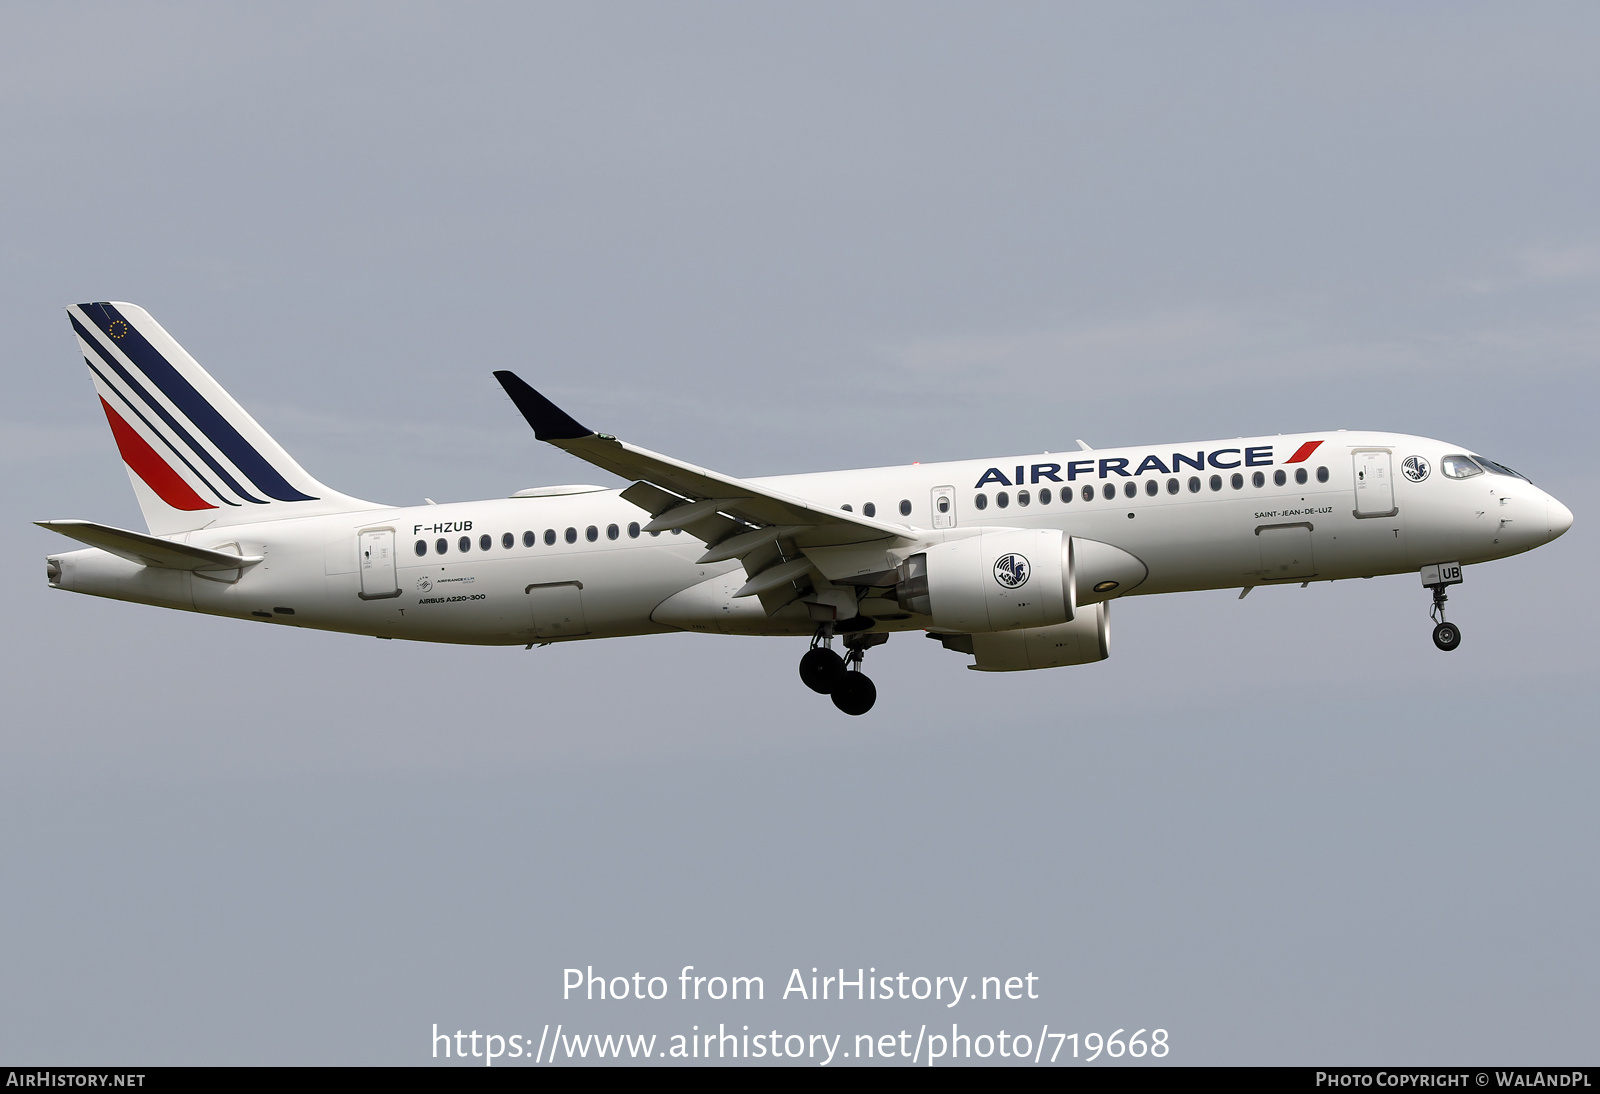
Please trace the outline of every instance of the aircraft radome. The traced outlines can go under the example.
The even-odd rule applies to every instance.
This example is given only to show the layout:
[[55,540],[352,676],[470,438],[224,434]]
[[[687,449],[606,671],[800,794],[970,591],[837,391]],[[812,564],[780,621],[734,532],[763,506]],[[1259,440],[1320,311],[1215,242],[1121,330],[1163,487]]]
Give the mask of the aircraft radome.
[[509,371],[494,374],[539,439],[632,483],[621,491],[586,485],[543,486],[498,499],[396,508],[345,496],[312,478],[145,310],[105,301],[69,308],[71,323],[149,528],[143,533],[76,519],[38,523],[89,546],[47,558],[52,588],[242,619],[415,641],[524,645],[677,631],[809,637],[800,678],[849,715],[870,710],[877,690],[861,669],[865,653],[897,632],[921,632],[988,672],[1094,663],[1109,656],[1109,605],[1121,596],[1344,579],[1416,571],[1432,593],[1435,645],[1453,651],[1462,632],[1444,619],[1445,589],[1462,580],[1463,567],[1524,552],[1559,537],[1573,522],[1570,510],[1521,475],[1460,445],[1394,433],[1336,431],[742,479],[699,468],[584,427]]

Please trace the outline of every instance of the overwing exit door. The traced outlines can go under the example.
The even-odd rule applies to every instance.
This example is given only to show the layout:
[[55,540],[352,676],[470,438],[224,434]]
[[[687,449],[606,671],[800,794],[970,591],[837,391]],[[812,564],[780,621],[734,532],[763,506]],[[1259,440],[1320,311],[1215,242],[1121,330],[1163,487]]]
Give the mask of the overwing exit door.
[[359,568],[361,587],[358,595],[365,600],[392,598],[400,595],[396,574],[396,560],[394,548],[395,533],[392,529],[365,530],[359,534]]
[[954,528],[956,523],[955,500],[955,492],[953,486],[934,487],[931,493],[931,503],[933,519],[932,524],[933,529]]

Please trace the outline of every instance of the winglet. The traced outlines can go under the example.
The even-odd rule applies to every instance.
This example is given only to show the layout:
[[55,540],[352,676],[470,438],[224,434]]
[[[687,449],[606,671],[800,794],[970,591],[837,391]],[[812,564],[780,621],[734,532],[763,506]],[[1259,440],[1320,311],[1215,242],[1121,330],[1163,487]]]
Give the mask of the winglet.
[[583,426],[510,371],[500,370],[493,373],[534,431],[537,439],[549,442],[578,439],[592,435],[593,431]]

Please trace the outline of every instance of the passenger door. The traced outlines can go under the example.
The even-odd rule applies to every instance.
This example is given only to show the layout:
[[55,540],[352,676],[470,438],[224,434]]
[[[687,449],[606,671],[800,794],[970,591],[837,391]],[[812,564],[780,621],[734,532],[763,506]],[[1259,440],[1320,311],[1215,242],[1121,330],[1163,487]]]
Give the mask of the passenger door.
[[1394,499],[1391,460],[1391,453],[1387,450],[1359,450],[1354,453],[1355,516],[1359,518],[1393,517],[1398,512]]
[[396,560],[394,546],[395,534],[392,528],[365,530],[359,533],[358,546],[358,561],[360,577],[360,598],[366,600],[390,598],[400,596],[396,573]]

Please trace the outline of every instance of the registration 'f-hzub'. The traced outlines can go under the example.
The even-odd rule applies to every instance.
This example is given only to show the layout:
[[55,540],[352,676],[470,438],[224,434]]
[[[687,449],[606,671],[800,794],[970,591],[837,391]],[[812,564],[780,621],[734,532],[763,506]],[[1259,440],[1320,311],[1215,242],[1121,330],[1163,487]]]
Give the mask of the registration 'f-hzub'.
[[69,308],[71,323],[149,528],[145,533],[74,519],[38,523],[89,546],[47,558],[51,587],[172,608],[394,639],[475,644],[533,644],[678,631],[810,638],[799,668],[803,682],[850,715],[870,710],[877,691],[861,669],[864,653],[896,632],[921,631],[988,672],[1094,663],[1109,656],[1109,603],[1120,596],[1320,581],[1417,571],[1433,594],[1434,643],[1454,650],[1461,631],[1444,619],[1445,589],[1461,581],[1464,566],[1521,553],[1555,539],[1572,524],[1572,512],[1521,475],[1462,446],[1403,434],[1343,431],[743,479],[694,466],[588,429],[510,372],[494,374],[539,439],[632,483],[622,490],[575,484],[523,490],[508,498],[415,507],[389,507],[340,494],[310,476],[143,308],[104,301]]

